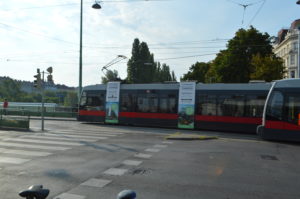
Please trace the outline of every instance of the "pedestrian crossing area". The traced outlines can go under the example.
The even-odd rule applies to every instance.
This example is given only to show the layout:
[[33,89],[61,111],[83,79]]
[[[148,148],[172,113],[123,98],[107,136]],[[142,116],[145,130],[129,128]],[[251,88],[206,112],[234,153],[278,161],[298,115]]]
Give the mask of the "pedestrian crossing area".
[[80,131],[82,132],[74,131],[56,131],[58,132],[35,133],[25,133],[25,135],[21,135],[16,137],[8,137],[10,133],[5,133],[1,132],[0,137],[0,170],[7,165],[14,165],[23,164],[32,160],[38,158],[49,156],[64,151],[69,150],[75,147],[79,147],[85,145],[90,142],[91,143],[98,142],[104,140],[111,139],[125,133],[111,132],[95,132],[87,131],[89,132]]

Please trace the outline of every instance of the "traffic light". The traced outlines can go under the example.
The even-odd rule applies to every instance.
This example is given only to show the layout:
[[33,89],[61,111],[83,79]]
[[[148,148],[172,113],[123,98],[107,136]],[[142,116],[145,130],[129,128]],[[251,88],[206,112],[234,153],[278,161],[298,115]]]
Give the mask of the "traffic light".
[[37,73],[38,74],[34,75],[35,81],[34,79],[34,83],[33,83],[35,88],[41,88],[42,81],[41,78],[41,74],[39,69],[37,69]]
[[48,70],[46,71],[50,74],[47,76],[47,82],[51,83],[55,83],[53,81],[52,71],[53,73],[53,69],[54,68],[50,67],[46,69]]
[[53,83],[53,77],[50,73],[47,77],[47,82],[49,82]]

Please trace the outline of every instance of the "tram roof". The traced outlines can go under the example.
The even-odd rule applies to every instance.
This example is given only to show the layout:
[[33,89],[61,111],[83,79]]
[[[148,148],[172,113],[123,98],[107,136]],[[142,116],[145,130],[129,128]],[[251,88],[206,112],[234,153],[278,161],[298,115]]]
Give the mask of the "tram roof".
[[[140,90],[144,89],[159,90],[175,90],[179,89],[179,83],[165,83],[167,84],[159,83],[154,83],[152,84],[121,84],[121,89],[132,90]],[[84,87],[84,90],[106,90],[107,85],[105,84],[99,84],[97,85],[93,85]]]
[[270,83],[222,83],[208,84],[198,83],[196,87],[197,90],[269,90],[272,84]]
[[300,86],[300,79],[296,78],[298,79],[285,79],[276,81],[275,87],[278,88],[299,88]]
[[[196,90],[269,90],[271,86],[271,83],[222,83],[208,84],[198,83],[196,86]],[[157,90],[178,90],[179,88],[179,83],[155,83],[151,84],[121,84],[121,89],[132,90],[140,90],[144,89]],[[105,84],[96,84],[98,85],[93,85],[84,87],[84,90],[106,90],[107,85]]]

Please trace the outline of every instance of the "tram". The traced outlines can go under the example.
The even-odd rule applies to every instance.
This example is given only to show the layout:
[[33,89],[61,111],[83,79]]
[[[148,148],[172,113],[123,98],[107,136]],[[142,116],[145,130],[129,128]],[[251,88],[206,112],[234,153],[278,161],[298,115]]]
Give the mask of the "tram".
[[[123,125],[150,126],[172,128],[184,128],[187,126],[191,129],[199,129],[225,131],[232,131],[250,133],[256,133],[256,129],[258,125],[262,124],[262,115],[266,98],[271,87],[271,83],[226,84],[205,84],[201,83],[195,84],[194,100],[191,107],[186,108],[186,111],[182,112],[180,106],[180,87],[181,83],[162,83],[158,84],[120,84],[119,93],[119,102],[115,105],[107,108],[107,85],[97,85],[85,87],[82,93],[78,115],[78,121],[109,123],[107,121],[108,113],[111,118],[117,118],[117,123]],[[177,125],[180,123],[185,125]]]
[[297,141],[300,141],[300,79],[287,79],[274,82],[269,92],[264,108],[262,125],[257,126],[257,133],[261,138],[269,140]]

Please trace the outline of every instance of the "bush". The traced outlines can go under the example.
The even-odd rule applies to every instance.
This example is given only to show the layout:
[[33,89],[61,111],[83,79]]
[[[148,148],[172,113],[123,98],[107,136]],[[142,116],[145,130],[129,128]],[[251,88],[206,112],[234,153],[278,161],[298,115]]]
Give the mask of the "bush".
[[22,119],[16,119],[8,118],[10,119],[2,118],[0,121],[0,127],[16,128],[20,128],[29,129],[29,119],[24,119],[26,118]]

